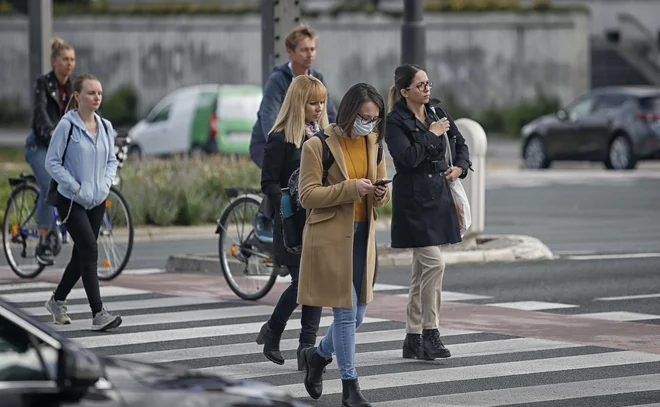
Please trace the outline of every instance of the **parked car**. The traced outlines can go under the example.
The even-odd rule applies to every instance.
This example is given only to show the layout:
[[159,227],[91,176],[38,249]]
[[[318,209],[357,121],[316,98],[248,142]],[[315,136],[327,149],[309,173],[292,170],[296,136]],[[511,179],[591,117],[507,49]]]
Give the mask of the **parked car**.
[[602,161],[608,169],[620,170],[633,169],[640,160],[660,158],[660,89],[656,87],[608,87],[596,89],[581,96],[564,108],[555,113],[537,118],[522,128],[522,156],[528,168],[549,168],[552,161],[567,160]]
[[262,90],[260,86],[246,85],[222,85],[209,84],[181,88],[170,94],[160,101],[146,117],[129,130],[128,135],[131,139],[130,156],[165,156],[178,153],[207,154],[220,153],[225,154],[248,155],[251,130],[257,118],[257,113],[262,97]]
[[0,396],[3,407],[101,406],[110,407],[162,407],[187,406],[304,407],[308,405],[295,400],[291,396],[272,386],[246,380],[234,380],[213,375],[203,374],[172,366],[152,365],[114,358],[101,357],[67,339],[50,327],[36,320],[5,301],[0,300]]

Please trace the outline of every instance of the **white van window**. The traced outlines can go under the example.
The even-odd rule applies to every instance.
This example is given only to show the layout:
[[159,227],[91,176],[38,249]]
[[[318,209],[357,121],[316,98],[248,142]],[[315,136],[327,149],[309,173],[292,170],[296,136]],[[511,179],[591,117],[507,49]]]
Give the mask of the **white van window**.
[[169,117],[170,109],[172,105],[171,103],[158,110],[153,109],[148,116],[147,119],[148,122],[159,122],[166,121]]
[[219,99],[218,114],[221,119],[255,120],[262,99],[261,95],[230,95],[228,96],[220,96]]

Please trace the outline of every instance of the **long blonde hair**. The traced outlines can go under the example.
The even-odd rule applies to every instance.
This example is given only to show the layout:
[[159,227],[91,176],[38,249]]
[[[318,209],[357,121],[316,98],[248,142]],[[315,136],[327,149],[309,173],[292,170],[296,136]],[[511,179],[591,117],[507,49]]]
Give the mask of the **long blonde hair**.
[[[80,94],[82,91],[85,80],[94,80],[99,81],[94,75],[88,74],[83,74],[78,76],[77,76],[72,85],[72,91]],[[65,113],[71,110],[79,108],[76,98],[72,95],[65,109]]]
[[286,141],[300,147],[304,141],[305,133],[305,107],[310,100],[325,101],[321,116],[318,122],[320,129],[326,128],[329,124],[327,113],[327,90],[321,81],[310,75],[300,75],[293,80],[289,87],[275,122],[269,134],[282,131],[284,132]]

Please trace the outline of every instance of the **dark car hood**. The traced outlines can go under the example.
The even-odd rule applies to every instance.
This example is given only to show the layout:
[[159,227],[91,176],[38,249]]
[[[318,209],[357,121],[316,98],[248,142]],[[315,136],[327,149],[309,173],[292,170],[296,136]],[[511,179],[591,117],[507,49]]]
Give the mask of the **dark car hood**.
[[157,406],[161,407],[189,405],[194,398],[196,406],[237,406],[241,405],[246,406],[253,404],[245,404],[248,400],[258,398],[276,402],[272,406],[304,406],[287,394],[272,386],[248,380],[236,380],[189,371],[185,368],[172,365],[156,365],[131,361],[118,358],[103,358],[107,379],[123,397],[128,406],[138,405],[143,406]]
[[522,137],[526,136],[535,131],[538,131],[545,126],[549,124],[556,123],[560,120],[557,117],[556,113],[549,114],[538,117],[527,124],[522,128]]

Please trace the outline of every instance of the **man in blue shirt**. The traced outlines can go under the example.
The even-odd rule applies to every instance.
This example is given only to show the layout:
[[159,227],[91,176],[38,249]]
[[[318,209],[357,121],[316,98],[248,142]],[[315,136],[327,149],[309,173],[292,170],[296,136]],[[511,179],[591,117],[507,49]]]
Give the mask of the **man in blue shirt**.
[[[250,157],[262,169],[264,150],[268,135],[273,126],[288,88],[294,77],[300,75],[312,75],[323,82],[323,75],[311,67],[315,61],[317,36],[307,25],[300,25],[289,33],[285,39],[285,44],[290,62],[275,67],[264,87],[262,101],[257,116],[257,120],[252,131],[250,146]],[[327,109],[329,121],[334,124],[336,116],[336,109],[328,96]]]

